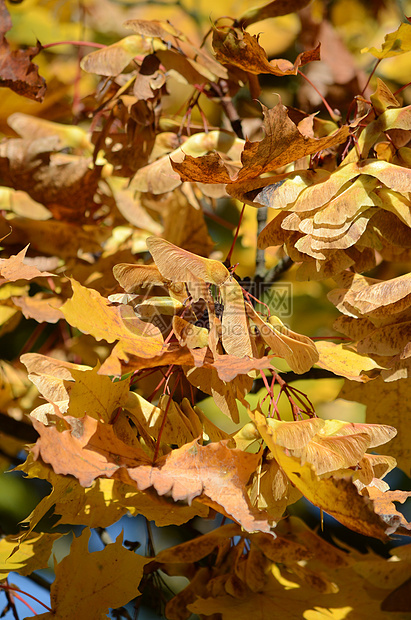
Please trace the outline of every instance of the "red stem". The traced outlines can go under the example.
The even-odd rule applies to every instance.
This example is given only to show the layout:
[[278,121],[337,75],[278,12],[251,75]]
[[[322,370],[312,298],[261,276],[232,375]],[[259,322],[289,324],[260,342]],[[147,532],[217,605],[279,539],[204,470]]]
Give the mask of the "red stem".
[[64,41],[51,43],[40,46],[43,50],[46,49],[56,46],[61,45],[67,45],[80,46],[91,47],[101,49],[107,47],[106,45],[92,42],[80,41],[72,41],[68,40],[70,41]]
[[365,91],[367,88],[378,66],[382,59],[378,59],[368,78],[368,79],[361,93],[361,96],[363,96]]
[[406,88],[411,85],[411,82],[408,82],[408,83],[399,88],[399,89],[392,94],[395,96],[400,93],[400,92]]
[[336,120],[335,115],[333,111],[328,103],[324,97],[311,80],[303,73],[298,69],[298,74],[302,76],[314,89],[320,97],[323,103],[330,115],[333,121],[335,121]]
[[31,611],[37,615],[35,611],[29,606],[27,602],[22,599],[17,593],[21,593],[25,596],[29,597],[41,605],[50,612],[52,612],[52,609],[44,603],[34,596],[28,593],[23,591],[17,587],[4,584],[0,584],[0,588],[13,592],[16,597],[18,599],[29,607]]

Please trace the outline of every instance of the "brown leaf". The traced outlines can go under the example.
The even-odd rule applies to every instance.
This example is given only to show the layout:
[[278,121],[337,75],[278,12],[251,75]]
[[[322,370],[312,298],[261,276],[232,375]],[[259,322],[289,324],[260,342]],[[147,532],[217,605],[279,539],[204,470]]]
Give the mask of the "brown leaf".
[[7,259],[0,259],[0,275],[8,281],[11,282],[15,282],[19,280],[31,280],[38,277],[55,277],[55,275],[46,271],[41,271],[33,264],[29,265],[24,262],[26,253],[29,246],[26,246],[23,250]]
[[[84,252],[100,252],[102,243],[110,236],[110,229],[97,225],[81,226],[70,223],[53,220],[43,221],[29,220],[29,225],[26,217],[15,217],[7,220],[0,220],[0,237],[10,234],[4,241],[4,245],[23,245],[29,243],[32,250],[44,251],[44,239],[47,239],[47,253],[61,258],[76,257],[80,246]],[[13,231],[10,233],[10,225]]]
[[277,76],[292,75],[297,75],[298,67],[314,60],[320,60],[319,50],[321,49],[319,44],[316,49],[299,54],[293,65],[289,60],[277,59],[269,62],[265,50],[258,44],[258,37],[251,35],[246,31],[230,27],[226,29],[222,28],[214,28],[212,44],[217,58],[222,64],[226,64],[233,65],[240,68],[249,73],[257,75],[262,74],[272,74]]
[[[164,564],[175,563],[198,562],[212,552],[218,545],[235,536],[241,536],[241,528],[235,524],[226,524],[222,526],[213,530],[213,531],[188,541],[166,549],[157,554],[156,559],[159,562]],[[276,540],[272,536],[260,534],[268,541],[272,541]]]
[[181,181],[208,183],[221,183],[223,184],[230,183],[232,179],[227,166],[229,162],[223,159],[216,151],[201,157],[201,167],[199,167],[197,160],[199,158],[186,155],[183,162],[178,162],[171,159],[172,168],[179,173]]
[[56,135],[46,137],[34,139],[10,139],[0,146],[0,170],[3,185],[25,191],[35,200],[46,206],[55,214],[64,214],[78,221],[80,212],[84,214],[88,210],[95,210],[101,206],[93,199],[98,190],[98,183],[100,179],[102,166],[93,164],[91,157],[54,152],[62,147],[60,137]]
[[214,503],[222,507],[224,511],[247,531],[259,531],[270,532],[270,527],[263,514],[254,511],[249,502],[245,487],[260,458],[260,454],[250,454],[237,450],[229,450],[223,442],[213,443],[203,447],[195,440],[181,448],[173,450],[170,454],[160,458],[154,466],[143,466],[129,469],[128,473],[141,491],[153,485],[159,495],[170,493],[175,501],[185,500],[189,502],[203,494]]
[[78,419],[65,417],[65,421],[70,423],[69,430],[59,432],[55,426],[45,426],[34,418],[32,420],[33,425],[40,436],[32,450],[35,459],[40,458],[52,466],[55,473],[65,475],[69,474],[77,478],[82,486],[89,487],[98,476],[110,477],[121,467],[125,465],[131,466],[149,460],[142,449],[138,453],[135,447],[130,447],[117,438],[111,425],[102,424],[88,416]]
[[[2,13],[6,13],[7,17],[2,28],[0,47],[0,83],[1,87],[7,87],[18,94],[39,102],[43,101],[46,90],[46,83],[44,78],[39,75],[37,66],[31,60],[38,54],[41,49],[41,44],[38,43],[36,47],[29,47],[26,49],[11,50],[9,45],[3,34],[10,29],[11,23],[8,13],[3,3]],[[4,15],[0,17],[3,19]]]
[[393,533],[402,534],[409,536],[411,529],[411,523],[407,522],[407,521],[403,514],[396,510],[394,502],[404,503],[407,499],[411,497],[411,492],[399,491],[387,491],[383,492],[375,487],[367,487],[367,495],[372,499],[375,512],[381,516],[388,525],[387,532],[389,535]]
[[32,318],[40,323],[45,322],[53,324],[64,318],[64,316],[59,308],[62,304],[62,301],[56,297],[45,297],[41,292],[31,297],[12,297],[13,303],[21,309],[25,318]]
[[140,288],[144,288],[157,285],[162,286],[166,285],[169,281],[162,276],[157,266],[155,265],[146,265],[136,264],[118,263],[113,269],[114,276],[124,290],[128,293],[136,293]]
[[239,181],[260,175],[265,172],[273,171],[286,164],[297,160],[305,156],[344,142],[347,138],[349,133],[348,127],[343,127],[330,136],[322,138],[309,138],[303,135],[289,117],[285,107],[280,103],[270,110],[263,105],[265,137],[259,142],[246,142],[242,156],[242,167],[236,180]]

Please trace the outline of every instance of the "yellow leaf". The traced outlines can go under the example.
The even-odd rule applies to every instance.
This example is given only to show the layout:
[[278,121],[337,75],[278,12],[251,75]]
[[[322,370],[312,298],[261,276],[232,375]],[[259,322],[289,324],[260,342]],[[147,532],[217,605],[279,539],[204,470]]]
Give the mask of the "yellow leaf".
[[248,322],[246,317],[243,293],[239,284],[233,277],[224,283],[220,288],[224,309],[222,317],[222,341],[225,351],[229,354],[241,358],[246,356],[253,357],[253,355]]
[[321,341],[316,344],[319,354],[319,358],[317,365],[330,371],[337,375],[345,377],[348,379],[365,383],[371,380],[373,376],[382,367],[369,357],[348,348],[344,345],[325,341]]
[[[121,374],[121,367],[119,360],[127,361],[130,355],[134,355],[146,358],[153,357],[163,349],[163,339],[159,330],[152,325],[145,323],[136,317],[132,309],[124,305],[119,309],[111,307],[108,301],[95,290],[86,288],[72,279],[73,296],[63,305],[61,309],[67,321],[73,326],[85,333],[91,335],[98,340],[105,340],[109,342],[119,341],[113,350],[111,356],[104,364],[104,369],[109,369],[108,374]],[[114,363],[109,366],[110,360]]]
[[398,432],[397,436],[381,449],[383,453],[393,456],[398,462],[399,467],[409,474],[411,467],[411,442],[409,418],[411,395],[411,386],[410,381],[402,379],[388,383],[384,382],[381,378],[363,385],[356,384],[346,381],[338,397],[366,404],[366,419],[368,423],[378,424],[388,422],[394,426]]
[[162,432],[161,440],[166,443],[181,446],[195,438],[190,423],[178,405],[173,400],[168,404],[170,398],[167,394],[160,398],[158,407],[149,402],[135,392],[128,393],[128,399],[124,406],[142,436],[157,439],[161,426]]
[[399,55],[411,50],[411,24],[407,23],[402,23],[396,31],[386,35],[380,51],[374,47],[361,49],[362,53],[369,52],[377,58],[381,59]]
[[129,391],[129,381],[127,380],[113,382],[109,377],[98,374],[100,364],[93,369],[84,371],[71,370],[71,374],[75,382],[67,382],[66,386],[69,396],[70,401],[67,413],[73,417],[80,418],[87,414],[91,417],[109,423],[115,410],[125,404]]
[[49,558],[54,541],[59,538],[62,534],[31,533],[25,540],[18,545],[17,551],[16,546],[18,542],[15,536],[7,536],[0,541],[0,579],[6,578],[9,572],[16,572],[24,576],[30,575],[33,572],[42,568],[47,568]]
[[56,576],[50,590],[52,612],[38,616],[43,619],[57,617],[62,620],[71,620],[75,617],[80,618],[90,618],[90,609],[94,618],[100,618],[103,613],[107,614],[109,609],[125,605],[128,601],[141,594],[137,588],[143,576],[143,568],[150,560],[124,548],[122,544],[123,533],[121,532],[114,543],[108,545],[101,551],[89,553],[88,548],[90,530],[86,528],[79,537],[73,539],[69,555],[64,558],[55,568]]
[[152,237],[147,238],[147,245],[161,274],[172,281],[185,282],[194,282],[201,280],[221,286],[229,277],[229,272],[225,266],[218,261],[201,257],[182,249],[163,239]]
[[156,50],[167,48],[163,43],[137,35],[132,35],[122,39],[111,45],[87,54],[81,61],[81,68],[88,72],[106,76],[116,76],[122,72],[133,59],[136,55],[144,55],[149,54]]

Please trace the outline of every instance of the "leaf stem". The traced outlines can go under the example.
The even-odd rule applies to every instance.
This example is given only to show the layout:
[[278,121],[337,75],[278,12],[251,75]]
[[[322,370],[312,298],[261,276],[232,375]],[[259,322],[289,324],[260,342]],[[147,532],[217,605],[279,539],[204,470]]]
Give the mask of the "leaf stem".
[[367,88],[376,70],[382,59],[378,59],[374,66],[361,93],[361,96],[363,96],[365,91]]
[[298,69],[297,71],[299,75],[301,75],[312,87],[317,93],[320,97],[329,114],[333,121],[337,120],[336,116],[334,112],[324,97],[319,90],[314,84],[303,72]]
[[408,82],[408,83],[404,85],[394,92],[393,95],[395,96],[401,92],[406,88],[411,85],[411,82]]
[[42,606],[50,612],[53,610],[47,605],[33,595],[32,595],[27,592],[21,590],[18,587],[4,584],[1,584],[0,587],[2,589],[13,592],[16,597],[23,603],[36,615],[37,615],[35,611],[31,608],[27,602],[15,593],[20,593],[32,599]]
[[91,47],[101,49],[108,47],[106,45],[92,42],[80,41],[75,41],[67,40],[69,41],[64,41],[49,43],[50,44],[41,45],[41,49],[45,50],[46,49],[56,46],[61,45],[69,45],[78,46]]

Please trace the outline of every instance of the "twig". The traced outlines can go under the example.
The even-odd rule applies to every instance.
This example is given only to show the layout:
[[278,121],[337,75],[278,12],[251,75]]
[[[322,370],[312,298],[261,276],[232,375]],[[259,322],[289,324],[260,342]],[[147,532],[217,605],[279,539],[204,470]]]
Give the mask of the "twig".
[[[306,373],[302,374],[298,374],[292,371],[286,372],[282,372],[281,376],[287,383],[291,383],[298,380],[314,379],[331,378],[335,379],[339,377],[330,371],[325,369],[317,368],[312,368]],[[255,379],[250,393],[257,393],[265,385],[262,379]]]
[[241,120],[233,103],[232,99],[229,95],[228,83],[224,80],[220,80],[218,84],[213,84],[211,85],[214,90],[217,94],[220,100],[222,106],[227,117],[234,132],[240,139],[244,139],[244,137]]
[[[255,273],[256,279],[260,280],[264,280],[266,271],[265,262],[265,251],[257,247],[256,254],[256,264]],[[265,227],[267,222],[267,215],[268,213],[267,206],[261,206],[257,211],[257,238]]]
[[274,267],[267,271],[264,277],[264,285],[268,286],[272,283],[277,281],[287,270],[291,268],[293,264],[294,264],[292,260],[289,256],[285,256],[284,258],[280,259],[278,263]]

